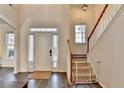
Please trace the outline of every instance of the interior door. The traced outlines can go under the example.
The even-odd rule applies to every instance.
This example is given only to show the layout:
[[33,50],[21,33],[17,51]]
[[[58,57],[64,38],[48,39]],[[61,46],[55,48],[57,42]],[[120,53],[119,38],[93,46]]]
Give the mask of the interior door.
[[35,36],[35,71],[51,71],[52,69],[52,52],[51,54],[52,50],[51,52],[52,46],[52,34],[50,33],[36,33]]

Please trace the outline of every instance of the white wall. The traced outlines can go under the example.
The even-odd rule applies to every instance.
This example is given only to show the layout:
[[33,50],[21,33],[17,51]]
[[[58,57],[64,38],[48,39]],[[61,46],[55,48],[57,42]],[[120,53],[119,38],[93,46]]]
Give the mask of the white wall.
[[68,18],[69,16],[69,6],[67,5],[20,5],[19,21],[20,31],[20,70],[23,71],[27,71],[28,69],[28,38],[28,34],[30,27],[57,27],[59,32],[59,62],[58,71],[66,71],[66,43],[68,38],[69,24]]
[[108,30],[109,31],[105,32],[101,39],[97,42],[94,48],[90,51],[89,50],[88,57],[90,60],[94,68],[94,69],[98,75],[98,70],[97,66],[98,66],[96,62],[99,61],[101,62],[99,68],[99,82],[105,86],[108,87],[124,87],[124,56],[123,57],[124,53],[123,51],[124,49],[124,30],[123,32],[124,26],[123,27],[124,21],[124,11],[123,11],[118,18],[111,26]]
[[15,59],[16,59],[14,63],[15,69],[15,73],[18,72],[19,67],[18,69],[19,66],[18,63],[19,65],[19,54],[18,56],[19,52],[18,49],[19,51],[19,45],[18,41],[19,43],[18,39],[19,41],[18,34],[18,19],[17,14],[18,16],[17,12],[18,14],[18,9],[17,5],[13,5],[13,7],[10,7],[9,4],[3,4],[1,5],[0,6],[0,17],[3,19],[13,27],[15,28],[15,41],[16,39],[15,43],[16,41],[15,49],[16,55]]
[[[59,70],[61,71],[65,71],[66,69],[66,54],[66,39],[69,38],[70,38],[72,43],[71,43],[73,47],[72,46],[73,53],[85,53],[86,51],[86,45],[75,45],[74,42],[74,34],[73,27],[75,23],[79,23],[80,17],[79,18],[80,12],[78,11],[80,11],[79,7],[71,7],[69,10],[69,5],[13,5],[11,8],[8,4],[6,5],[0,5],[0,17],[1,17],[14,27],[16,31],[15,30],[16,50],[15,48],[16,53],[15,68],[15,72],[18,72],[20,67],[21,71],[27,71],[28,67],[27,63],[28,55],[28,45],[27,35],[30,27],[46,27],[53,26],[58,27],[60,37],[59,35],[59,39],[60,41],[59,44],[60,45],[59,52]],[[87,22],[88,26],[88,33],[90,32],[93,25],[93,21],[94,16],[92,16],[93,11],[92,10],[93,7],[89,7],[87,12],[86,13],[85,12],[83,16],[86,19],[82,18],[82,22]],[[18,10],[18,6],[20,6],[20,11]],[[72,30],[69,30],[70,28]],[[19,19],[19,24],[18,22]],[[70,16],[70,20],[69,18]],[[69,35],[70,33],[70,37]],[[72,24],[69,24],[70,23]],[[69,31],[69,34],[68,32]]]
[[2,65],[0,66],[5,67],[15,67],[14,64],[15,60],[9,60],[7,57],[7,51],[6,38],[6,32],[13,31],[11,27],[7,27],[9,26],[6,24],[0,24],[0,57]]
[[87,37],[89,32],[90,33],[93,27],[94,23],[94,5],[88,5],[88,7],[87,11],[83,11],[81,8],[81,5],[79,4],[75,4],[77,5],[70,5],[70,17],[69,15],[70,19],[70,41],[72,53],[77,53],[77,54],[81,53],[79,54],[86,53],[87,49],[86,50],[87,46],[86,44],[76,44],[75,41],[75,28],[74,28],[76,24],[83,24],[83,23],[87,25],[87,30],[86,28],[87,32],[86,35],[87,33]]

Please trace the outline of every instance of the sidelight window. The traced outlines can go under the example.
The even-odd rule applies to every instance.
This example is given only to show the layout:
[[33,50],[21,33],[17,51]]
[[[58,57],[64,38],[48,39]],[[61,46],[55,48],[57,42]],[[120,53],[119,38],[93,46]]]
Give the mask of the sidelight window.
[[13,59],[14,57],[14,43],[15,45],[14,40],[14,32],[10,32],[6,34],[6,38],[7,48],[7,58],[9,59]]

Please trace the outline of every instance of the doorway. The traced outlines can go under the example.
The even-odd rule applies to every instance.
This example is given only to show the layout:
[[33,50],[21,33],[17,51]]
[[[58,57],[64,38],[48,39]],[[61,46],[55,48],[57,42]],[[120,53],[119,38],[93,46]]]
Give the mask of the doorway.
[[55,27],[52,32],[52,30],[49,32],[46,30],[38,32],[33,30],[33,34],[31,30],[30,33],[32,34],[29,34],[29,54],[28,52],[29,56],[29,70],[30,72],[37,71],[48,71],[57,72],[58,62],[58,36],[57,29],[55,32]]
[[17,56],[18,54],[16,50],[17,46],[16,42],[17,38],[16,34],[17,36],[16,30],[12,25],[8,23],[8,21],[1,17],[0,18],[0,67],[2,67],[2,68],[7,70],[7,68],[12,70],[13,73],[16,73],[18,68],[17,67],[17,62],[16,64]]

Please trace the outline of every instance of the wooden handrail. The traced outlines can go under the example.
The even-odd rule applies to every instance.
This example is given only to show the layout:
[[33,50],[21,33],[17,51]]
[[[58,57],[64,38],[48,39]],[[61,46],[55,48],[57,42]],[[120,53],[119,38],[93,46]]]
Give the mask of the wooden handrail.
[[70,78],[71,84],[73,82],[72,71],[72,57],[71,48],[69,42],[69,40],[67,40],[68,45],[70,53],[70,62],[71,60],[70,69]]
[[104,8],[103,9],[103,10],[100,15],[92,31],[89,37],[88,37],[87,50],[87,54],[89,51],[89,41],[95,31],[95,30],[102,18],[108,6],[108,4],[106,4]]

